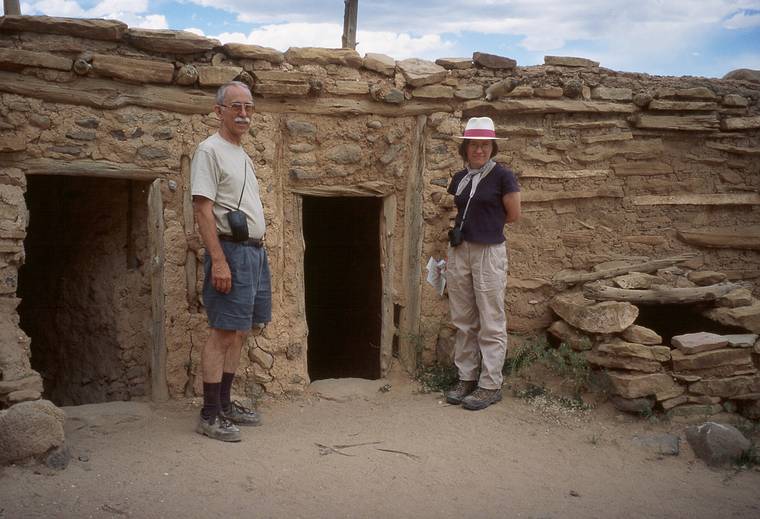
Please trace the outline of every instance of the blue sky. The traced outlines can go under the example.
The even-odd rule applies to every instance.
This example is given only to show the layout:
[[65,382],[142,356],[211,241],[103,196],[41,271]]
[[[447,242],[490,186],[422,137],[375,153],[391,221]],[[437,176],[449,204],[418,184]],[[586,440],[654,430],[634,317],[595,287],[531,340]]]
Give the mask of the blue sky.
[[[739,68],[760,69],[760,0],[439,0],[359,0],[357,49],[360,53],[379,52],[397,59],[416,57],[433,60],[442,57],[470,57],[475,50],[514,58],[522,66],[541,64],[545,55],[575,56],[593,59],[610,69],[661,75],[721,77],[731,70]],[[279,0],[266,2],[246,0],[21,0],[22,14],[118,19],[133,27],[188,30],[227,42],[244,42],[285,50],[291,46],[341,47],[344,0]]]

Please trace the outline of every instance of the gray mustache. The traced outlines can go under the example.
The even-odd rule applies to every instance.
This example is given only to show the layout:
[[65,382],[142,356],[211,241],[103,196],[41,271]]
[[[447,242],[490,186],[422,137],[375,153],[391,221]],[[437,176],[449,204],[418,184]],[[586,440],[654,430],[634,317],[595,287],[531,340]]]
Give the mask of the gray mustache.
[[235,120],[236,123],[244,123],[249,124],[250,122],[250,118],[246,117],[236,117]]

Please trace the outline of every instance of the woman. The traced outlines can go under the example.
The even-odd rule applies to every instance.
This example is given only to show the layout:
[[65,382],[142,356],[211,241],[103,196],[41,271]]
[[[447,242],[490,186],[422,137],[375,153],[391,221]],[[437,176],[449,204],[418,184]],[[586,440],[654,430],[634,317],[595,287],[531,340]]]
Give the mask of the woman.
[[457,330],[454,357],[460,379],[455,387],[446,393],[447,402],[473,410],[482,409],[501,400],[502,371],[507,349],[507,337],[504,295],[507,278],[507,258],[503,224],[514,222],[520,217],[521,209],[520,189],[513,171],[492,161],[498,150],[493,120],[487,117],[468,119],[460,145],[459,153],[466,162],[466,168],[453,176],[447,192],[453,194],[458,211],[454,228],[450,232],[450,243],[446,276],[452,321]]

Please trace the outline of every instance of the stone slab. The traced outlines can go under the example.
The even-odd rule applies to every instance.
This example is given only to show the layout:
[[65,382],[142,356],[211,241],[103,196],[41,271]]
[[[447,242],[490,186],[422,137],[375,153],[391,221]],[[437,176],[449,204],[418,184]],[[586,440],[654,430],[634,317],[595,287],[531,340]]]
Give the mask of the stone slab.
[[284,56],[286,61],[294,65],[307,65],[316,64],[325,65],[332,64],[358,68],[362,66],[363,60],[356,50],[352,49],[332,49],[312,47],[291,47],[286,51]]
[[243,71],[242,67],[223,65],[198,66],[198,81],[201,86],[220,86],[233,80]]
[[517,64],[516,60],[506,57],[480,52],[474,52],[473,54],[472,61],[483,67],[494,69],[511,70],[516,68]]
[[685,392],[685,388],[674,381],[670,375],[665,373],[643,374],[628,373],[612,371],[608,371],[606,375],[610,383],[612,389],[612,393],[627,398],[637,398],[649,396],[654,396],[659,401],[665,400],[677,397]]
[[692,333],[673,336],[671,340],[671,344],[683,353],[687,355],[702,352],[723,348],[729,343],[723,336],[707,332]]
[[580,330],[592,333],[619,333],[633,324],[639,313],[638,308],[629,303],[609,301],[596,303],[585,298],[580,294],[571,295],[561,294],[552,299],[550,306],[558,315],[571,325]]
[[442,67],[432,62],[415,58],[402,60],[397,62],[397,66],[407,83],[412,87],[418,87],[438,83],[447,77],[448,71]]
[[590,350],[592,347],[592,342],[589,336],[574,328],[564,321],[562,320],[557,320],[546,330],[551,334],[562,342],[568,345],[572,349],[576,351],[581,351]]
[[755,375],[753,376],[742,376],[723,378],[704,379],[693,383],[689,385],[689,392],[697,394],[730,398],[738,395],[756,392],[760,392],[760,376]]
[[743,366],[752,364],[751,353],[748,349],[727,348],[723,348],[695,353],[685,354],[679,350],[673,350],[672,354],[673,370],[678,372],[713,368],[723,366]]
[[199,54],[211,50],[215,47],[221,46],[219,40],[214,40],[185,31],[177,31],[158,29],[129,29],[127,36],[130,42],[136,47],[140,49],[161,53],[174,54]]
[[147,60],[128,58],[117,56],[101,54],[94,54],[92,60],[92,67],[93,71],[99,74],[126,80],[144,83],[159,83],[168,84],[172,82],[175,68],[173,64],[165,61]]
[[760,116],[755,116],[753,117],[746,117],[726,118],[721,121],[721,129],[727,131],[741,131],[760,128]]
[[51,17],[45,16],[10,15],[0,17],[0,32],[30,32],[67,35],[88,39],[115,41],[121,40],[127,30],[127,25],[123,22],[111,20]]
[[750,332],[760,334],[760,302],[756,302],[752,305],[733,308],[726,308],[724,307],[711,309],[704,312],[703,315],[722,324],[741,327]]
[[452,87],[438,84],[436,85],[427,85],[416,88],[412,91],[412,96],[414,97],[426,99],[450,99],[454,97],[454,90]]
[[612,355],[594,351],[588,351],[583,353],[585,360],[590,364],[596,366],[613,369],[619,369],[647,373],[656,373],[662,371],[662,366],[659,362],[628,356],[624,356]]
[[440,58],[435,61],[436,64],[441,66],[447,69],[453,69],[458,70],[467,69],[473,67],[473,63],[472,58]]
[[0,68],[39,67],[67,71],[72,69],[73,64],[73,60],[65,57],[43,52],[38,52],[15,49],[0,49]]
[[727,340],[728,346],[735,348],[752,348],[755,344],[760,336],[757,334],[727,334],[722,337]]
[[621,337],[627,341],[647,345],[658,345],[662,344],[662,337],[653,330],[643,326],[635,324],[627,328],[621,333]]
[[335,83],[327,85],[326,89],[328,93],[336,95],[364,95],[369,93],[369,85],[367,81],[337,80]]
[[386,76],[393,77],[395,73],[396,63],[393,58],[384,54],[376,53],[366,53],[363,62],[363,66],[364,68],[378,72]]
[[277,64],[284,62],[284,53],[275,49],[256,45],[237,43],[228,43],[223,46],[223,50],[231,57],[238,58],[256,60],[262,60]]
[[613,101],[632,101],[633,97],[633,91],[629,88],[628,88],[598,86],[591,90],[591,95],[592,99],[597,99]]
[[577,67],[599,67],[600,63],[586,58],[562,56],[544,56],[544,64],[554,66]]
[[639,358],[659,362],[666,362],[670,360],[671,356],[671,350],[666,346],[657,346],[628,342],[618,339],[599,344],[597,350],[600,352],[618,356]]

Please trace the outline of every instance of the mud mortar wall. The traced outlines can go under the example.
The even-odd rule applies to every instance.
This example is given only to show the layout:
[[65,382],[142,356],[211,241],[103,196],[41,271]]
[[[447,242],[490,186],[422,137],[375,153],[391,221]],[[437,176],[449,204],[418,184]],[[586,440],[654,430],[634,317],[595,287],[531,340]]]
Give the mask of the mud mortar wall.
[[384,268],[389,281],[388,297],[402,310],[399,339],[417,344],[422,362],[436,361],[437,347],[450,340],[446,302],[427,285],[421,272],[429,256],[446,256],[446,232],[454,215],[452,199],[445,193],[450,176],[462,166],[454,139],[469,116],[490,115],[502,140],[498,158],[517,172],[523,191],[523,219],[508,228],[510,274],[507,294],[510,330],[525,332],[539,330],[551,324],[552,277],[562,269],[588,269],[600,262],[633,257],[661,257],[685,251],[700,253],[691,264],[725,272],[734,280],[760,277],[760,84],[747,81],[667,77],[615,72],[583,58],[548,58],[543,66],[517,67],[508,60],[485,56],[434,63],[330,49],[290,49],[287,53],[250,45],[224,44],[186,33],[129,29],[121,22],[8,16],[0,19],[0,272],[0,370],[0,396],[6,405],[40,391],[39,377],[29,364],[29,340],[17,324],[16,272],[23,261],[27,211],[23,197],[27,175],[62,174],[152,181],[159,178],[164,231],[163,296],[167,386],[171,395],[200,393],[199,354],[207,334],[200,294],[203,252],[193,222],[189,191],[189,162],[196,145],[217,128],[213,96],[218,85],[235,78],[251,84],[257,107],[245,148],[256,164],[268,228],[266,239],[273,274],[274,320],[261,337],[251,338],[236,390],[250,394],[264,391],[274,394],[301,391],[308,381],[303,293],[303,238],[301,232],[301,196],[376,196],[388,200],[392,259]]

